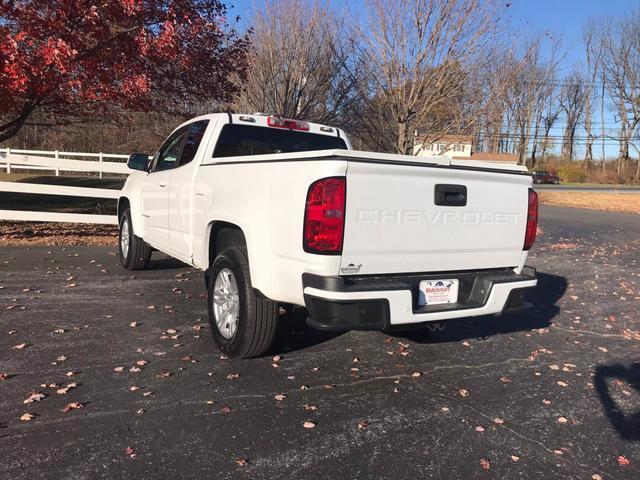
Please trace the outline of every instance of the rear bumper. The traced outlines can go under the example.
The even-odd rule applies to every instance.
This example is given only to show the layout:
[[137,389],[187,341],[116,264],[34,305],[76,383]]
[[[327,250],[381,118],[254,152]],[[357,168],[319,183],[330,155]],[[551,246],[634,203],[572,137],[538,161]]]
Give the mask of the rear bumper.
[[[377,330],[399,326],[441,321],[449,319],[502,313],[524,308],[523,295],[527,290],[536,286],[537,281],[533,267],[524,267],[522,274],[516,274],[510,269],[490,270],[474,272],[372,276],[326,277],[306,273],[302,276],[304,297],[309,316],[308,322],[311,327],[326,330],[344,330],[348,329]],[[459,301],[453,304],[418,306],[418,285],[423,279],[457,278],[459,282]]]

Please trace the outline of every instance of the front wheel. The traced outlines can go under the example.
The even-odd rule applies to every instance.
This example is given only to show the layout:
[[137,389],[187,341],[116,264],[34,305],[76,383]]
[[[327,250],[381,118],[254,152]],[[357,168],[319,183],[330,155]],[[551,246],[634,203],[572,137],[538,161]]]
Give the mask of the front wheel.
[[130,209],[126,209],[119,218],[119,252],[120,262],[123,267],[129,270],[142,270],[147,267],[151,256],[151,247],[147,244],[139,237],[134,234],[131,218],[131,214]]
[[251,286],[248,258],[245,248],[231,247],[224,250],[216,257],[211,268],[208,283],[208,312],[215,343],[223,353],[231,357],[248,358],[262,355],[268,351],[272,344],[275,336],[279,309],[278,304],[263,296]]

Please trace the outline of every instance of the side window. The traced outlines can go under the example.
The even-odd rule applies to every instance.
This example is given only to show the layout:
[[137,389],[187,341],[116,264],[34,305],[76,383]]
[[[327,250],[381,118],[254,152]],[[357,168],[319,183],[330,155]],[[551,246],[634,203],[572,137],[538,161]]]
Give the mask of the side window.
[[177,162],[187,130],[187,127],[183,127],[172,133],[162,145],[154,157],[153,162],[152,172],[165,170],[173,168],[177,166]]
[[179,163],[180,166],[190,163],[194,159],[204,135],[209,122],[208,120],[203,120],[188,125],[189,133],[183,148]]

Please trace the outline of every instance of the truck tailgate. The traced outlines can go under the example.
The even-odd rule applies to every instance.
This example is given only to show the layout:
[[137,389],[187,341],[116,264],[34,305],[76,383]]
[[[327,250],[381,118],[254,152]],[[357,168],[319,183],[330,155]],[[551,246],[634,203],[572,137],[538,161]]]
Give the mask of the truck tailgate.
[[472,270],[516,266],[520,263],[527,220],[528,188],[531,184],[531,177],[520,172],[499,173],[471,168],[454,168],[354,161],[349,161],[347,168],[347,186],[344,241],[340,269],[340,275],[351,275]]

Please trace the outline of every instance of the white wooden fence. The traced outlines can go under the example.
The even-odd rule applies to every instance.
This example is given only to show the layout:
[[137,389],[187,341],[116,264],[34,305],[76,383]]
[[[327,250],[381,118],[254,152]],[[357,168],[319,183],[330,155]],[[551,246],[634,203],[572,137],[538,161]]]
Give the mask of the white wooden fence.
[[[128,175],[131,171],[125,163],[129,155],[27,150],[0,149],[0,169],[5,169],[8,174],[14,170],[38,170],[54,172],[58,177],[61,171],[97,173],[101,179],[104,173]],[[120,190],[15,182],[6,182],[0,181],[0,192],[9,192],[97,198],[117,199],[120,194]],[[115,215],[82,214],[34,211],[8,210],[0,210],[0,220],[60,222],[100,224],[117,224],[117,219]]]

